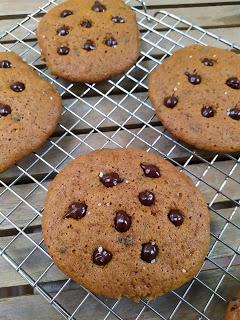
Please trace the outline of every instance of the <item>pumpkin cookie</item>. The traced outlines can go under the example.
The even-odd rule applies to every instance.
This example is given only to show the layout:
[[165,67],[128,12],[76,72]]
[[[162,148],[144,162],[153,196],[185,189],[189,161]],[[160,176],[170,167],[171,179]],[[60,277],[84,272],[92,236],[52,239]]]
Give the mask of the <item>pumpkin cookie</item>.
[[19,160],[30,153],[38,149],[54,131],[61,113],[61,99],[59,95],[49,83],[43,79],[15,53],[11,52],[1,52],[0,55],[0,151],[0,172],[2,172]]
[[97,82],[117,76],[130,68],[136,61],[140,53],[140,47],[139,32],[137,26],[135,14],[122,0],[104,0],[100,1],[88,0],[69,0],[59,5],[53,9],[42,18],[37,31],[37,35],[43,58],[46,62],[51,72],[55,75],[74,82],[86,82],[90,83]]
[[149,80],[149,96],[156,110],[156,112],[166,129],[176,137],[197,148],[210,151],[223,152],[235,152],[240,151],[240,62],[239,55],[229,51],[212,47],[207,47],[199,45],[194,45],[177,51],[173,56],[168,58],[151,73]]
[[53,181],[48,193],[42,222],[43,236],[49,252],[60,269],[67,275],[96,294],[102,295],[113,298],[129,297],[135,300],[142,298],[152,299],[180,286],[194,277],[199,270],[208,251],[210,232],[208,209],[201,195],[189,178],[184,175],[176,168],[158,155],[135,149],[107,149],[83,155],[70,163]]

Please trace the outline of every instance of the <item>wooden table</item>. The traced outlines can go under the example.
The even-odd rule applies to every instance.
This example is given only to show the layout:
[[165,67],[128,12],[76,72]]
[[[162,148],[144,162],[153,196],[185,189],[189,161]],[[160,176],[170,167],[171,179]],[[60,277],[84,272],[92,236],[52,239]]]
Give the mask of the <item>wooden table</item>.
[[[199,1],[195,0],[145,0],[152,14],[160,9],[166,10],[209,30],[214,33],[240,45],[240,1],[228,0],[203,0]],[[0,319],[4,320],[57,319],[62,319],[58,312],[35,291],[28,284],[4,259],[0,256]],[[46,0],[0,0],[0,34],[22,20],[27,15],[46,3]],[[218,169],[211,169],[203,179],[211,185],[201,184],[199,186],[207,201],[211,201],[224,179],[223,175],[219,170],[229,173],[235,164],[234,159],[223,157],[217,157],[215,164]],[[212,232],[218,235],[224,227],[227,218],[239,227],[240,223],[240,212],[239,207],[233,215],[233,203],[229,204],[224,196],[219,195],[214,208],[222,214],[222,218],[213,213]],[[213,289],[222,274],[221,270],[216,268],[212,263],[206,265],[201,278]],[[233,254],[230,249],[220,244],[216,249],[215,254],[216,263],[223,267],[227,266]],[[233,297],[240,284],[229,276],[228,281],[224,280],[219,289],[220,294],[227,298]],[[240,244],[239,229],[232,227],[228,228],[221,239],[236,250]],[[240,199],[240,185],[230,179],[223,188],[224,193],[235,200]],[[16,234],[10,223],[0,224],[0,247]],[[19,200],[8,192],[0,199],[0,210],[6,212],[15,206]],[[19,209],[14,221],[21,227],[25,226],[27,221],[33,216],[30,211],[24,204]],[[12,190],[23,197],[33,186],[33,182],[29,183],[26,175],[21,183],[14,186]],[[45,281],[45,286],[51,288],[53,292],[58,288],[58,282],[65,278],[57,271]],[[46,192],[40,189],[30,200],[36,209],[41,209]],[[197,176],[201,176],[208,165],[193,161],[187,168]],[[31,249],[27,241],[23,237],[15,246],[14,250],[24,257],[24,253]],[[36,219],[31,226],[29,233],[32,238],[40,241],[40,219]],[[210,309],[211,319],[222,320],[220,315],[225,307],[225,303],[213,304],[215,311]],[[12,169],[0,177],[7,183],[11,181],[19,174],[19,170]],[[70,304],[79,299],[79,295],[73,287],[64,297]],[[240,261],[238,256],[230,270],[235,277],[240,278]],[[196,287],[195,298],[198,302],[205,301],[208,293]],[[181,317],[186,320],[198,319],[194,316],[182,307]],[[82,138],[87,132],[87,128],[79,126],[75,134]],[[41,167],[36,169],[33,174],[39,180],[45,169]],[[231,177],[239,181],[240,169],[239,164]],[[112,132],[113,126],[108,123],[104,123],[104,130],[107,134]],[[69,145],[72,149],[75,143],[69,136],[62,146]],[[153,313],[148,312],[140,319],[157,319]],[[89,310],[83,310],[81,319],[90,319]],[[131,122],[128,127],[132,130],[138,131],[138,123]],[[91,310],[99,313],[101,319],[101,312],[93,300]],[[180,161],[184,161],[184,154],[177,152],[174,157]],[[212,157],[204,152],[202,155],[208,160],[212,162]],[[56,133],[56,137],[62,133],[64,127],[59,127]],[[165,301],[163,308],[167,309],[171,297]],[[72,120],[66,116],[66,121],[61,123],[66,126]],[[96,98],[90,95],[89,100],[91,104],[95,103]],[[33,273],[37,275],[39,271],[35,263]],[[127,139],[124,135],[118,138],[121,143]],[[46,188],[49,184],[49,180],[43,184]],[[101,142],[97,141],[95,147],[99,147]],[[156,125],[161,126],[159,122],[155,119]],[[119,122],[122,115],[117,115]],[[0,186],[0,192],[5,188]],[[127,318],[127,308],[124,314]],[[140,99],[142,93],[138,93]],[[27,158],[23,164],[29,161]],[[179,316],[172,319],[180,319]],[[77,151],[84,151],[84,148]],[[39,265],[42,262],[40,258]]]

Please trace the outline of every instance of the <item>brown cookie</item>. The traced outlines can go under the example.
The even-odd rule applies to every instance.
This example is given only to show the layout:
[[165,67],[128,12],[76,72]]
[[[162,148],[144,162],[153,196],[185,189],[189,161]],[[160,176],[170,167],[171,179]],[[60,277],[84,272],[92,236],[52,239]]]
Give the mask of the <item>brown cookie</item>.
[[140,53],[140,49],[139,32],[137,26],[135,14],[122,0],[103,0],[99,1],[91,0],[69,0],[57,6],[42,18],[37,31],[37,35],[43,58],[46,62],[51,72],[55,75],[74,82],[86,82],[90,83],[97,82],[107,79],[120,74],[129,69],[136,61]]
[[229,302],[225,316],[225,320],[240,320],[240,291],[237,295],[236,299]]
[[61,113],[61,99],[59,95],[48,82],[44,80],[16,54],[12,52],[1,52],[0,55],[0,151],[0,172],[4,171],[20,159],[39,148],[54,131]]
[[210,234],[209,227],[209,215],[207,207],[201,195],[189,178],[184,175],[176,168],[158,155],[135,149],[105,149],[80,156],[69,164],[54,180],[50,187],[46,201],[44,215],[42,220],[43,236],[49,252],[60,269],[74,280],[95,293],[113,298],[118,298],[125,296],[137,300],[142,297],[150,299],[176,288],[193,278],[199,270],[208,251]]
[[168,131],[178,138],[191,145],[197,148],[210,151],[223,152],[233,152],[240,151],[240,60],[239,55],[229,51],[212,47],[207,47],[199,45],[194,45],[177,51],[172,57],[167,59],[151,73],[149,80],[149,96],[161,121]]

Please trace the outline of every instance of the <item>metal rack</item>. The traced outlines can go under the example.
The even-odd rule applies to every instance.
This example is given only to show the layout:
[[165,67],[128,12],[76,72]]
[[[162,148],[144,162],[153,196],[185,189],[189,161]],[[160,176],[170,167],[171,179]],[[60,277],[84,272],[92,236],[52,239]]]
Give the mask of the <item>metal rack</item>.
[[[141,34],[142,44],[141,56],[136,64],[125,74],[99,84],[71,84],[52,76],[40,59],[40,52],[35,35],[36,27],[42,15],[58,4],[57,0],[49,0],[43,7],[28,16],[10,30],[0,36],[0,51],[15,51],[37,70],[42,76],[55,85],[63,97],[64,108],[61,120],[55,134],[42,149],[20,162],[12,169],[0,175],[0,253],[25,280],[67,319],[81,319],[87,314],[90,319],[179,319],[185,315],[185,319],[219,319],[216,315],[223,312],[228,297],[226,293],[227,284],[230,280],[238,288],[240,280],[239,275],[236,271],[239,264],[240,234],[239,206],[240,172],[240,155],[222,155],[197,151],[173,138],[161,125],[155,115],[147,94],[147,79],[149,72],[177,49],[193,43],[200,43],[204,45],[213,45],[238,51],[239,47],[186,21],[164,11],[156,11],[150,12],[143,1],[127,1],[136,13]],[[213,222],[211,234],[212,238],[211,248],[201,271],[192,281],[181,288],[150,302],[142,300],[139,304],[123,299],[119,301],[104,299],[73,283],[71,279],[66,279],[57,269],[45,249],[41,236],[40,221],[43,211],[43,200],[46,194],[49,181],[57,174],[66,163],[80,153],[106,147],[130,147],[142,147],[148,151],[157,152],[179,167],[191,177],[204,194],[208,202]],[[11,208],[5,210],[4,203],[9,196],[12,200]],[[1,236],[7,225],[11,231],[11,236]],[[22,214],[25,218],[24,222],[19,218]],[[77,294],[77,300],[70,299]]]

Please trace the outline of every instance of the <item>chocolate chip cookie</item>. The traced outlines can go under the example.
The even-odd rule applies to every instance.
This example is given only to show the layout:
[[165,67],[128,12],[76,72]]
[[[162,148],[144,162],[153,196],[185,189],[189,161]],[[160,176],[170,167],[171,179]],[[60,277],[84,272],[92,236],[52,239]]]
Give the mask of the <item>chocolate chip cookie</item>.
[[43,58],[46,62],[51,72],[55,75],[74,82],[87,82],[89,83],[98,82],[118,75],[129,69],[136,61],[140,53],[140,49],[139,32],[137,26],[135,14],[122,0],[103,0],[99,1],[91,0],[69,0],[59,5],[53,9],[42,18],[37,31],[37,35]]
[[225,316],[225,320],[240,320],[240,291],[237,295],[236,299],[229,302]]
[[199,45],[193,45],[177,51],[173,56],[168,58],[151,73],[149,80],[149,96],[161,121],[168,131],[178,138],[194,147],[210,151],[223,152],[235,152],[240,151],[240,56],[229,51],[212,47],[207,47]]
[[48,82],[39,77],[35,71],[29,66],[16,54],[12,52],[1,52],[0,55],[0,151],[0,172],[4,171],[20,159],[39,148],[54,131],[61,113],[61,99],[59,95]]
[[184,175],[176,168],[158,155],[138,149],[107,149],[83,155],[73,161],[55,178],[50,187],[46,201],[42,222],[43,236],[49,252],[60,269],[67,275],[96,294],[114,298],[125,296],[137,300],[141,298],[151,299],[178,287],[193,278],[199,270],[208,251],[210,234],[208,209],[201,195],[189,178]]

